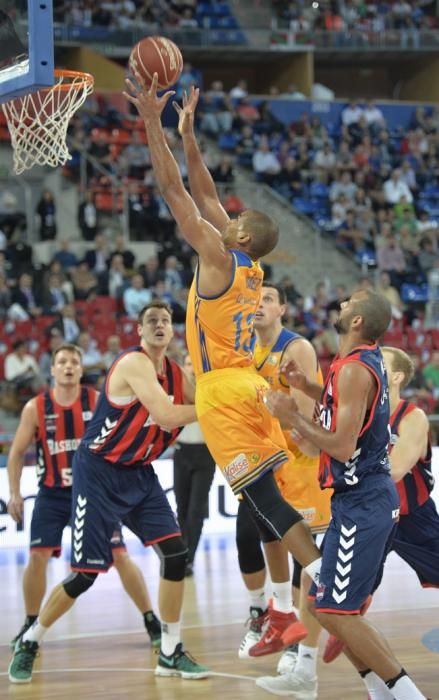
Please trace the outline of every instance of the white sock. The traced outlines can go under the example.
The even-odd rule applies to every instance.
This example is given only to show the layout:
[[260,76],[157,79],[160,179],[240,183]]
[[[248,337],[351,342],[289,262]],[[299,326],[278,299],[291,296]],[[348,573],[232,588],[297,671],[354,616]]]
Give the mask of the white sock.
[[294,672],[298,672],[302,676],[308,679],[314,679],[317,674],[317,669],[318,647],[310,647],[299,643],[298,656]]
[[267,603],[265,591],[265,586],[257,589],[251,590],[248,591],[250,599],[250,607],[260,608],[263,611],[265,611],[267,607]]
[[384,681],[376,674],[372,671],[370,671],[364,676],[362,676],[365,685],[368,691],[371,700],[393,700],[393,695],[386,685]]
[[397,681],[389,690],[395,700],[426,700],[426,698],[413,682],[406,674],[401,677]]
[[315,560],[305,567],[304,568],[307,573],[317,585],[319,583],[321,566],[322,558],[320,557]]
[[177,645],[181,640],[181,622],[167,623],[162,620],[161,625],[161,651],[164,655],[169,656],[173,654]]
[[30,628],[25,632],[22,638],[23,641],[36,642],[39,644],[44,636],[48,629],[39,623],[39,618],[37,618]]
[[293,611],[292,590],[291,581],[288,581],[280,583],[272,583],[273,597],[273,610],[288,613],[294,612]]

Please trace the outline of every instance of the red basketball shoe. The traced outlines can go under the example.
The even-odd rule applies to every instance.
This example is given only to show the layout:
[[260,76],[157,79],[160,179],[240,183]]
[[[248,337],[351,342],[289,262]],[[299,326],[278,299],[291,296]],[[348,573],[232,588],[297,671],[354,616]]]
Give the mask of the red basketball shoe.
[[290,645],[300,641],[306,637],[308,632],[304,625],[299,621],[294,613],[285,613],[269,609],[267,626],[263,633],[261,638],[255,645],[250,648],[249,653],[250,657],[257,657],[278,652]]

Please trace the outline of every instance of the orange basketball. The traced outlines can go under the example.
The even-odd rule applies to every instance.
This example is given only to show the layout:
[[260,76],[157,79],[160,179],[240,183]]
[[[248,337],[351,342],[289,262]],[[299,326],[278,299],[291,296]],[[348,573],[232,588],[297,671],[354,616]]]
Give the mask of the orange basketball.
[[138,83],[146,87],[150,87],[154,73],[158,73],[158,89],[163,90],[175,84],[182,72],[183,62],[182,54],[176,44],[167,38],[159,36],[153,36],[142,39],[135,45],[130,54],[129,61],[129,68]]

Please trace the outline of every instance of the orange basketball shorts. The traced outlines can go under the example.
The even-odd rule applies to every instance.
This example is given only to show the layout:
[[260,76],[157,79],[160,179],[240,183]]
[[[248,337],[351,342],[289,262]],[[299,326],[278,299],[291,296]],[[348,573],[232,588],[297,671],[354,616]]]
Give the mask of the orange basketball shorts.
[[235,494],[239,492],[261,477],[265,472],[276,469],[293,457],[288,451],[284,435],[277,420],[272,417],[264,404],[263,397],[269,386],[253,367],[214,370],[197,377],[195,404],[199,422],[209,450]]

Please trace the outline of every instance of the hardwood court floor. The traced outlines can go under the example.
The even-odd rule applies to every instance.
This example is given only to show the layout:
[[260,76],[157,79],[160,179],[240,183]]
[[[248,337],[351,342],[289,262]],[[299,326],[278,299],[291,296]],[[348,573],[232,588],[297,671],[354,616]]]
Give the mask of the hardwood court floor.
[[[47,636],[36,664],[33,683],[22,686],[9,684],[6,673],[10,655],[7,643],[22,624],[21,578],[25,556],[12,550],[4,550],[0,557],[1,594],[0,599],[0,697],[18,700],[75,700],[80,697],[85,699],[126,700],[144,698],[148,700],[225,700],[261,700],[274,697],[253,685],[256,676],[274,673],[278,655],[250,661],[239,661],[236,652],[243,634],[248,602],[239,574],[232,536],[211,536],[204,540],[198,554],[195,577],[186,581],[183,636],[187,649],[212,670],[213,674],[209,679],[198,681],[157,678],[152,674],[157,659],[150,650],[139,614],[122,589],[115,571],[101,576],[91,590],[78,600],[73,610],[56,623]],[[398,657],[428,697],[439,700],[439,591],[422,590],[411,570],[392,554],[387,565],[383,583],[376,596],[368,616],[387,636]],[[329,666],[319,662],[319,700],[367,700],[359,678],[345,659],[341,658]],[[157,594],[158,566],[154,553],[142,550],[130,542],[128,547],[145,574],[154,602]],[[49,568],[48,587],[52,586],[65,576],[67,561],[52,561]],[[423,644],[422,637],[428,633],[430,638],[429,649]]]

